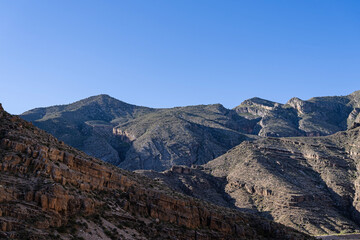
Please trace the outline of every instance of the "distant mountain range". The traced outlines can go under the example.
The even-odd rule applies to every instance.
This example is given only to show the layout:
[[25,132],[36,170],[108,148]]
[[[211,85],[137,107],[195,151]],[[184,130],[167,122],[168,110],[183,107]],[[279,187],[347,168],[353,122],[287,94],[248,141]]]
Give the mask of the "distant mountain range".
[[253,98],[245,101],[233,109],[227,109],[220,104],[180,107],[165,109],[155,109],[128,104],[106,95],[100,95],[81,100],[72,104],[33,109],[20,115],[24,119],[47,131],[68,144],[105,161],[129,170],[144,169],[149,169],[161,171],[168,169],[175,165],[182,165],[203,164],[223,154],[243,141],[266,137],[322,136],[331,134],[351,128],[356,121],[360,120],[360,90],[347,96],[335,97],[319,97],[304,101],[294,97],[285,104],[281,104],[258,98]]

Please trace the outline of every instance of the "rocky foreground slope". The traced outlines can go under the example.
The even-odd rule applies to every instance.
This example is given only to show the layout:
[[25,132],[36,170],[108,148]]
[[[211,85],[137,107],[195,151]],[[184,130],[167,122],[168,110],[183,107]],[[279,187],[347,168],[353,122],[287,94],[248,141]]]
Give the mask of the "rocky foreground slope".
[[182,107],[166,109],[154,109],[136,106],[125,103],[105,95],[94,96],[71,104],[30,110],[20,116],[47,131],[66,143],[100,159],[129,170],[146,169],[161,171],[169,169],[174,165],[182,165],[203,164],[223,154],[228,150],[245,140],[267,137],[322,136],[345,130],[351,127],[356,119],[360,119],[360,90],[347,96],[333,97],[319,97],[304,101],[294,97],[285,104],[281,104],[258,98],[246,100],[234,109],[227,109],[219,104]]
[[356,123],[353,129],[337,133],[331,136],[319,137],[273,138],[265,138],[250,142],[246,141],[237,146],[218,158],[202,166],[195,166],[191,168],[184,166],[175,166],[170,170],[160,173],[149,171],[141,171],[141,172],[186,194],[221,205],[249,211],[269,218],[303,232],[312,234],[349,233],[360,231],[360,177],[359,173],[360,161],[360,129]]
[[179,194],[152,180],[120,169],[89,156],[67,145],[29,123],[5,112],[0,106],[0,238],[5,239],[310,239],[310,237],[277,223],[237,211],[217,206]]

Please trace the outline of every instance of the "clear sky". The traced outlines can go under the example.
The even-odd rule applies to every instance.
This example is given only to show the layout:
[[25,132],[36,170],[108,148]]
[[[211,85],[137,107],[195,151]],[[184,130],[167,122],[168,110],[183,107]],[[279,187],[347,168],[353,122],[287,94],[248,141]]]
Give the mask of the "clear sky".
[[17,114],[36,107],[69,103],[90,96],[104,93],[129,103],[153,107],[168,107],[201,104],[220,103],[229,108],[235,107],[244,100],[255,96],[284,103],[293,96],[305,99],[315,96],[346,95],[360,88],[360,0],[354,0],[265,0],[143,0],[85,1],[75,0],[32,0],[0,0],[0,101],[8,112]]

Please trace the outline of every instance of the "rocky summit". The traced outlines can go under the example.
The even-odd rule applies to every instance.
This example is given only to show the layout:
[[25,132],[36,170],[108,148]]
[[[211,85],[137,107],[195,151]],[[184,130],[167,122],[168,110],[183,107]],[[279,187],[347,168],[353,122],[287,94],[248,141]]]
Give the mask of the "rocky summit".
[[360,110],[360,91],[358,91],[346,96],[322,97],[316,97],[305,101],[295,97],[289,100],[286,104],[282,104],[258,98],[253,98],[245,101],[233,109],[240,115],[248,119],[258,120],[256,124],[251,132],[260,136],[281,137],[306,136],[321,136],[328,135],[351,128],[359,114]]
[[90,156],[68,145],[30,123],[9,114],[2,109],[0,104],[0,239],[7,239],[311,239],[311,237],[283,225],[249,214],[214,205],[176,192],[159,183],[143,176],[123,170]]
[[26,112],[20,116],[26,120],[33,122],[33,124],[55,136],[66,143],[91,155],[116,165],[123,159],[125,154],[129,147],[129,143],[114,135],[113,132],[113,127],[120,123],[136,118],[155,110],[153,109],[140,107],[125,103],[105,95],[101,95],[92,97],[67,105],[54,106],[46,108],[39,108]]

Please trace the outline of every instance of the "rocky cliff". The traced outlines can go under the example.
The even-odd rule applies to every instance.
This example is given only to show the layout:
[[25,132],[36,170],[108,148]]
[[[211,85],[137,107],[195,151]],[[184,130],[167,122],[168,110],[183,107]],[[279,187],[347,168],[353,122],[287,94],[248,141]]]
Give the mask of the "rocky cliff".
[[282,104],[273,102],[258,98],[253,98],[245,101],[234,109],[239,115],[249,119],[257,120],[258,122],[253,129],[252,133],[261,136],[280,137],[303,136],[321,136],[328,135],[345,130],[350,128],[359,114],[360,91],[358,91],[346,96],[322,97],[312,98],[306,101],[296,98],[290,99],[286,104]]
[[355,127],[350,130],[323,137],[271,138],[265,138],[250,142],[246,141],[237,146],[218,158],[202,166],[184,167],[174,167],[170,170],[160,173],[142,171],[142,173],[167,184],[173,188],[186,194],[221,205],[240,209],[267,217],[303,232],[313,234],[350,233],[360,231],[360,184],[359,168],[360,160],[360,127]]
[[309,237],[285,226],[251,215],[209,204],[177,193],[157,182],[120,169],[89,156],[67,145],[29,123],[5,112],[0,106],[0,238],[11,239],[309,239]]

